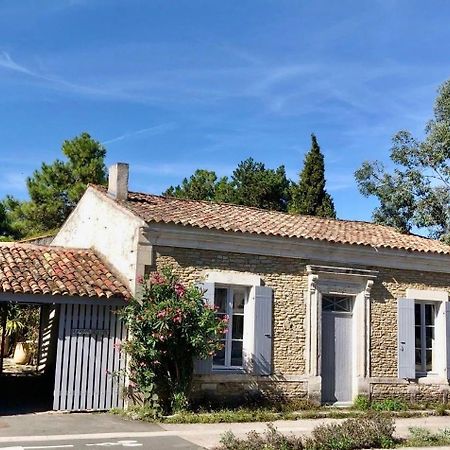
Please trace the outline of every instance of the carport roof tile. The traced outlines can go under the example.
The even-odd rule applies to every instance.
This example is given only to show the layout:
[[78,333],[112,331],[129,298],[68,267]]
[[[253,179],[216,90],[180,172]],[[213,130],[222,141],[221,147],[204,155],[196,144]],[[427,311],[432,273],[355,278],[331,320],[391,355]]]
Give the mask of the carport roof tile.
[[93,251],[88,249],[79,249],[16,243],[0,243],[0,292],[17,294],[60,295],[87,297],[108,298],[112,297],[126,299],[130,297],[129,291],[119,279]]

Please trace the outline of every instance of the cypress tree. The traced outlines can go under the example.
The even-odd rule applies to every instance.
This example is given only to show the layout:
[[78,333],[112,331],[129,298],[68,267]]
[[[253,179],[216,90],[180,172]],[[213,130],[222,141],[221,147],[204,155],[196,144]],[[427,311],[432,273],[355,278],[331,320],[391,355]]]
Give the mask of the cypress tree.
[[336,218],[336,213],[333,201],[330,195],[325,191],[325,171],[324,158],[317,141],[316,136],[312,133],[312,145],[310,150],[306,155],[303,169],[300,174],[299,183],[294,185],[292,189],[292,198],[289,207],[289,212],[297,214],[303,214],[323,217]]

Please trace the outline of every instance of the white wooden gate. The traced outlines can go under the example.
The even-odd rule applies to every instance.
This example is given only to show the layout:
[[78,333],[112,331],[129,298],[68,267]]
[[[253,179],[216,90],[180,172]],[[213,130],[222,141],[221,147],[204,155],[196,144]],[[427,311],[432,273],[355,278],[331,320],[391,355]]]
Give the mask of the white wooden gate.
[[62,410],[78,411],[89,410],[105,410],[115,407],[123,407],[124,400],[122,393],[124,382],[124,374],[117,375],[125,369],[126,361],[120,350],[120,344],[126,337],[126,329],[117,313],[120,307],[116,306],[92,304],[61,304],[55,375],[55,384],[53,410]]

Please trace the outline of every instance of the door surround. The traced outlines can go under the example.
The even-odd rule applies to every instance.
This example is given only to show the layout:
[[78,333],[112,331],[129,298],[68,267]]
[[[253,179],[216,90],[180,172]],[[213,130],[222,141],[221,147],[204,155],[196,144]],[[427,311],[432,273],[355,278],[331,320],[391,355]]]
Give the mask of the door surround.
[[322,381],[321,377],[322,369],[322,296],[326,294],[350,296],[354,298],[353,314],[352,359],[352,398],[359,394],[368,394],[369,386],[368,380],[370,375],[370,359],[369,355],[370,343],[370,292],[378,273],[377,271],[343,267],[307,265],[308,289],[306,297],[306,341],[305,352],[306,370],[308,378],[308,397],[315,402],[322,403]]

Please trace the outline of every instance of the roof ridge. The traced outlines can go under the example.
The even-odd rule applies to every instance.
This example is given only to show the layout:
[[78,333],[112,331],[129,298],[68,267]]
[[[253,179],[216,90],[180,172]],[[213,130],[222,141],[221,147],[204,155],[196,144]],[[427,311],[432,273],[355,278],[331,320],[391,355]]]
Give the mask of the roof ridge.
[[[138,191],[129,191],[129,194],[141,195],[145,196],[154,197],[170,200],[181,201],[191,203],[195,203],[211,205],[220,205],[229,206],[236,208],[248,209],[268,214],[280,215],[292,217],[300,217],[311,218],[315,220],[322,220],[334,222],[357,223],[372,225],[379,227],[387,228],[396,231],[401,234],[405,234],[402,233],[394,227],[388,225],[378,224],[374,222],[363,220],[323,217],[306,214],[294,214],[284,211],[271,210],[253,206],[237,204],[228,202],[222,202],[211,200],[205,200],[182,198],[166,195],[149,193]],[[106,189],[100,185],[91,185],[92,187],[99,188],[102,193],[107,194]],[[413,235],[411,233],[404,235]],[[417,235],[417,236],[421,237],[423,236]]]

